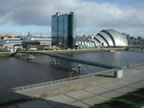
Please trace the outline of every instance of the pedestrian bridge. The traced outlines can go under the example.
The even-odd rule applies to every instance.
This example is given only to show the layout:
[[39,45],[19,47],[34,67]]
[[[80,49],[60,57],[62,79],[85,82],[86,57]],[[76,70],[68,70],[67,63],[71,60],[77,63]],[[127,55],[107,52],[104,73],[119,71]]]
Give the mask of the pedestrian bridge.
[[83,64],[94,66],[99,67],[110,69],[121,69],[121,67],[117,66],[110,65],[108,64],[104,64],[91,61],[84,60],[76,58],[71,58],[73,57],[66,56],[55,54],[51,54],[47,52],[33,51],[19,51],[14,53],[10,56],[14,56],[18,53],[31,54],[39,54],[48,56],[53,58],[60,59],[67,61],[78,63]]

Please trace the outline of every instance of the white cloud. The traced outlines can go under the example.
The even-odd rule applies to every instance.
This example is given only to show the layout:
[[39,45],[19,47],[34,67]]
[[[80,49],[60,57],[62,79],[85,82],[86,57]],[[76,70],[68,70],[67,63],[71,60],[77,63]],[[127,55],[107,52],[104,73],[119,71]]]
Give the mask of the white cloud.
[[[140,29],[144,27],[144,18],[143,20],[144,14],[144,8],[129,7],[119,6],[115,4],[109,3],[86,2],[82,2],[79,0],[12,0],[14,1],[8,0],[1,0],[0,3],[0,16],[1,14],[0,20],[0,24],[11,23],[21,25],[36,25],[40,26],[44,25],[49,26],[51,25],[51,15],[55,14],[57,11],[64,12],[62,13],[73,11],[76,13],[77,19],[77,24],[80,31],[77,31],[82,33],[82,28],[86,28],[88,26],[93,26],[93,28],[92,29],[84,30],[83,33],[89,33],[94,34],[98,32],[98,30],[105,28],[114,28],[121,31],[127,32],[134,34],[144,34],[144,32]],[[98,28],[95,30],[93,29]]]

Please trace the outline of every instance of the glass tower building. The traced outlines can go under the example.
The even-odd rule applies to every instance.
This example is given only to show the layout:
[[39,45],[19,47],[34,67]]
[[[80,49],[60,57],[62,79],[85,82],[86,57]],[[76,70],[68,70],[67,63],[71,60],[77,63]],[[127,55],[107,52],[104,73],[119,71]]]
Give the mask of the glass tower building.
[[57,12],[56,14],[52,16],[52,45],[56,45],[61,46],[65,48],[71,48],[75,47],[75,40],[76,32],[75,28],[76,30],[76,25],[75,21],[74,12],[72,12],[68,14],[61,14]]

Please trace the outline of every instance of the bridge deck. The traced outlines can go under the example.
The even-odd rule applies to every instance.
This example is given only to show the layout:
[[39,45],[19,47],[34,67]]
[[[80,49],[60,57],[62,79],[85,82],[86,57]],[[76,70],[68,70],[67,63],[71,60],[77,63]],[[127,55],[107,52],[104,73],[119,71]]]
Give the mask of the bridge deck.
[[120,69],[120,67],[106,64],[98,63],[90,61],[79,59],[66,56],[54,54],[52,54],[44,52],[29,51],[19,51],[21,52],[16,52],[12,54],[13,56],[17,54],[18,53],[34,54],[38,54],[50,56],[50,57],[64,60],[74,62],[88,65],[100,67],[104,68],[113,69],[115,68]]

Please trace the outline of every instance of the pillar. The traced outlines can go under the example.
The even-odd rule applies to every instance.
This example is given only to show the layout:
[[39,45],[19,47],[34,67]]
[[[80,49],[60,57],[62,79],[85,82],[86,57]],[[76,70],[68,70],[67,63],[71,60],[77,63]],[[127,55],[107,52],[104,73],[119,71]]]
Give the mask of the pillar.
[[114,72],[114,77],[117,78],[122,78],[123,76],[123,69],[116,69]]

